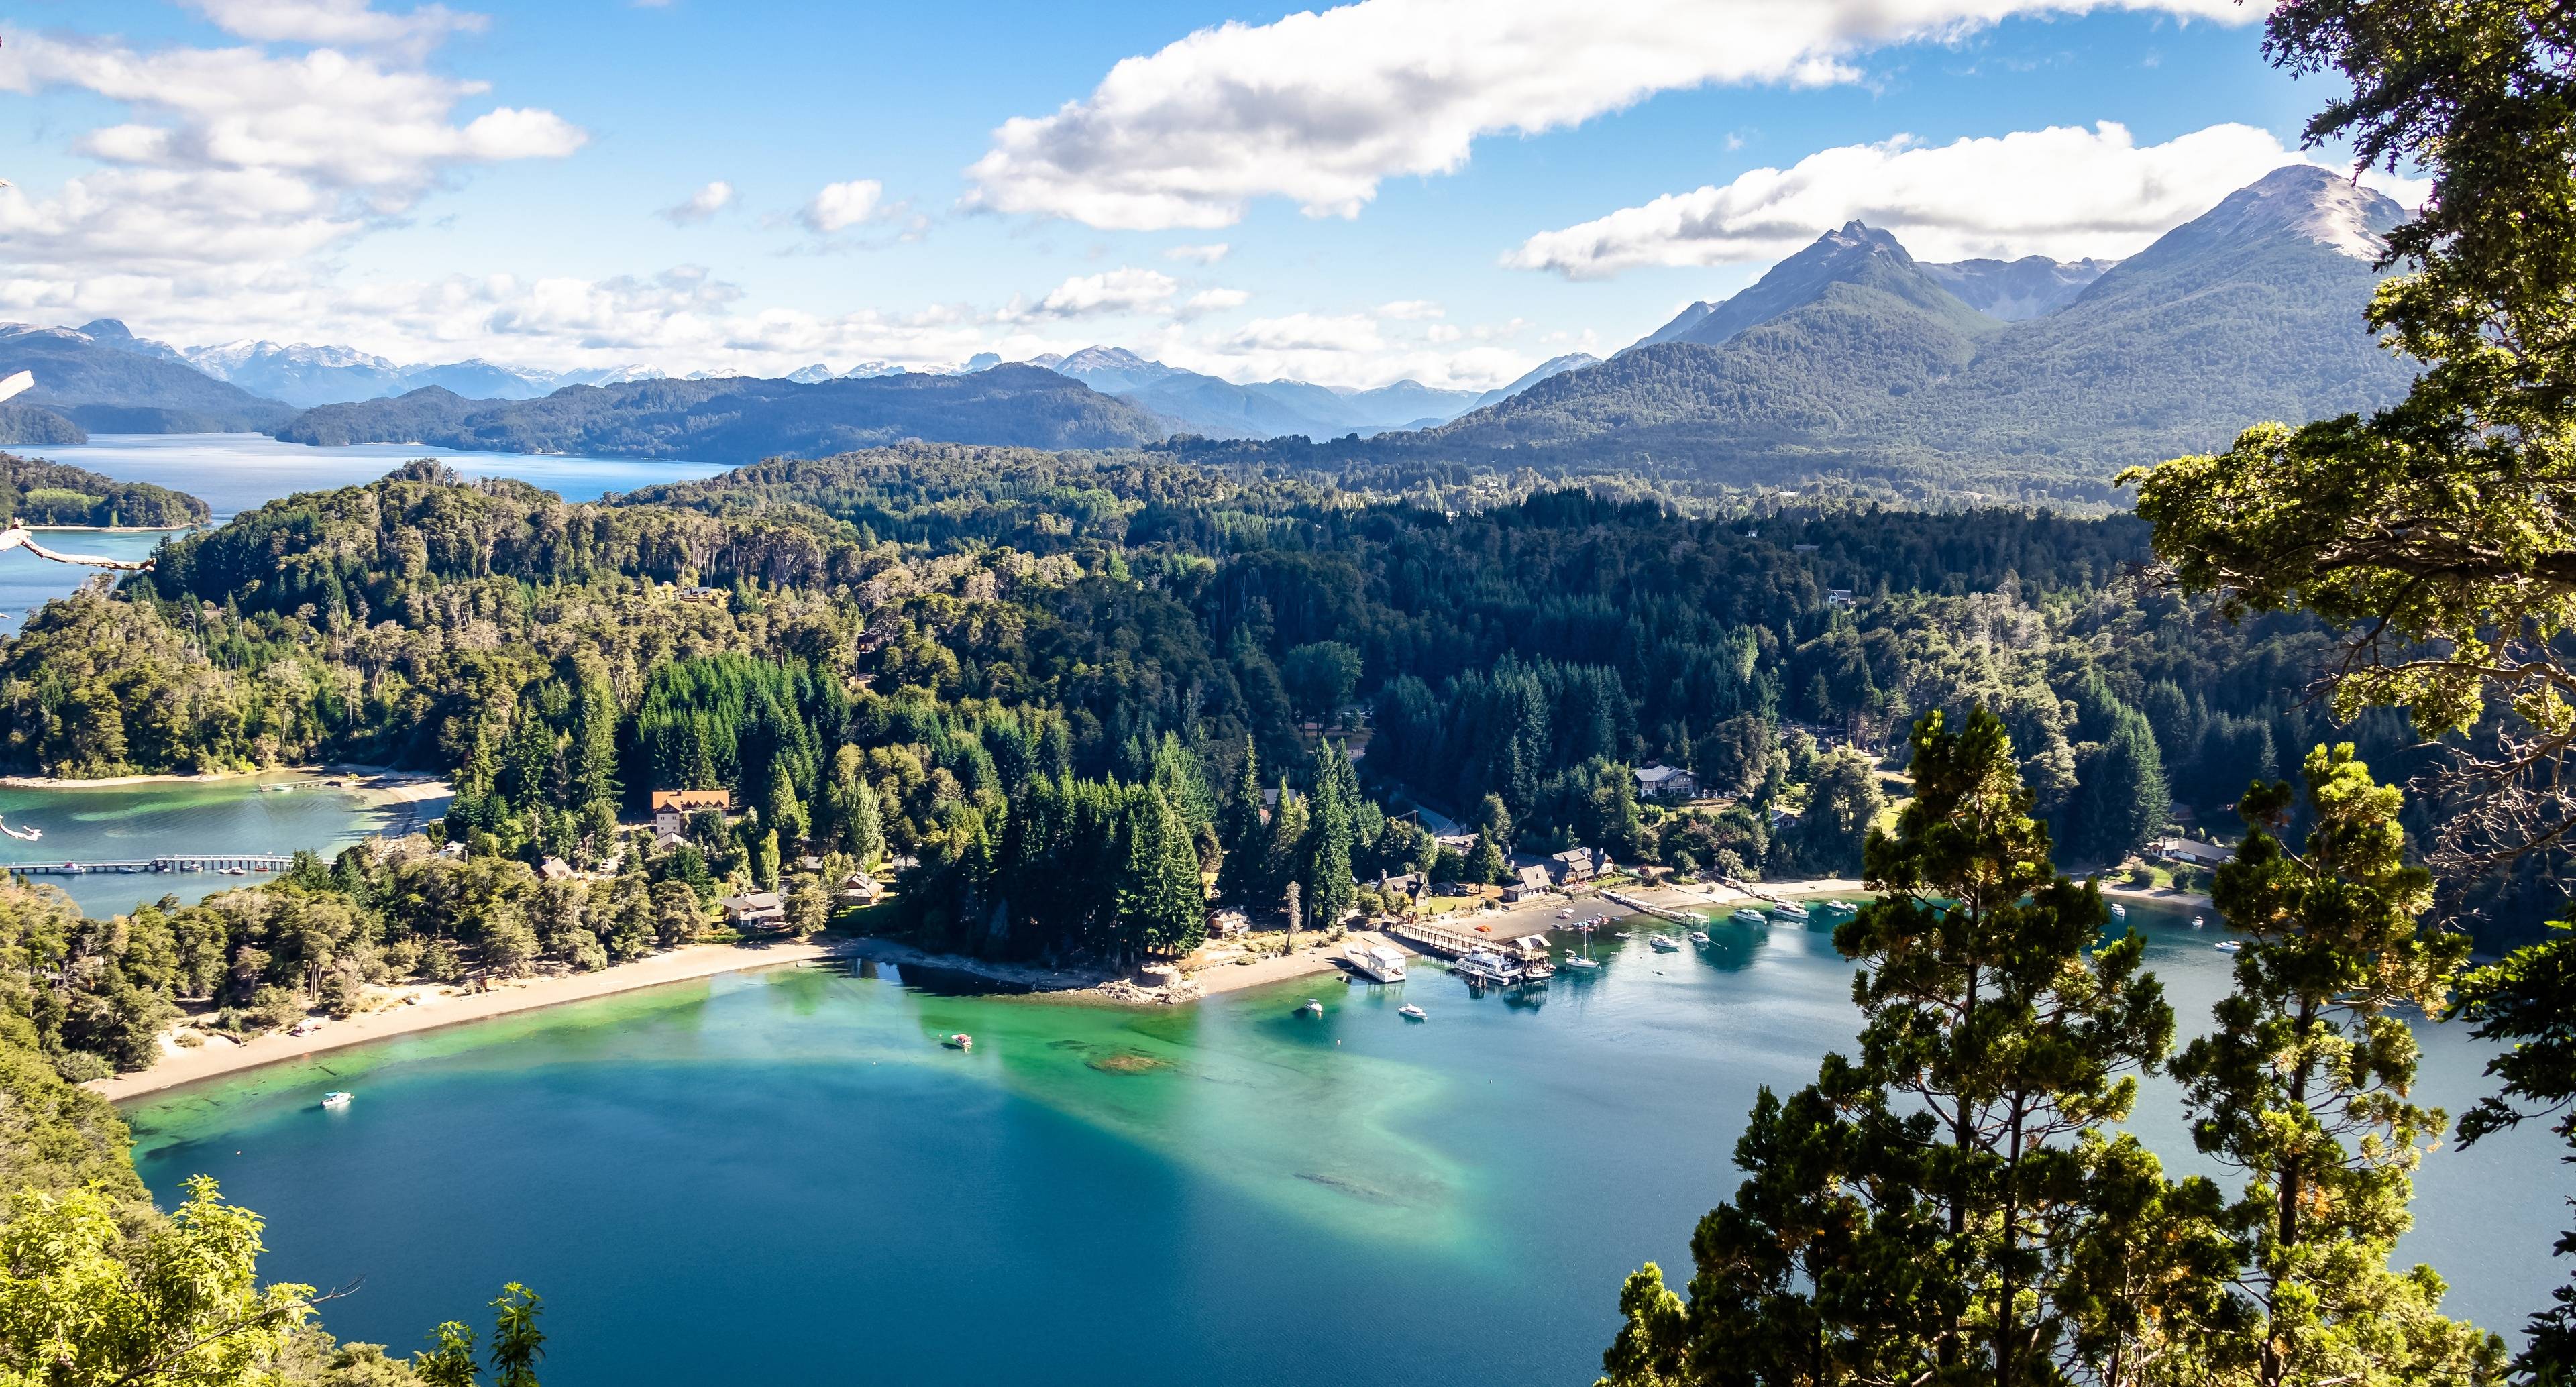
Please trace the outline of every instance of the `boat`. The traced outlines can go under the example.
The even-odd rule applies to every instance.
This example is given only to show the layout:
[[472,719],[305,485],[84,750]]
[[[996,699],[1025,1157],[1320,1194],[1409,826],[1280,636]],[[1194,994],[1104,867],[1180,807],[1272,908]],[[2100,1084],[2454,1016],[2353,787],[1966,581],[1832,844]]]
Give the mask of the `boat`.
[[1600,967],[1599,963],[1586,957],[1570,957],[1562,961],[1563,967],[1585,970],[1596,970]]
[[1417,1005],[1408,1004],[1399,1008],[1399,1014],[1409,1020],[1414,1021],[1427,1021],[1427,1012]]
[[1649,942],[1651,948],[1657,952],[1678,952],[1681,946],[1668,936],[1658,934],[1650,937]]
[[323,1096],[319,1105],[325,1109],[336,1110],[348,1107],[353,1097],[351,1093],[344,1091],[330,1091]]
[[1799,923],[1806,923],[1810,917],[1810,912],[1806,906],[1793,902],[1779,902],[1774,905],[1770,913],[1774,918],[1784,921]]
[[1557,918],[1562,919],[1571,919],[1573,915],[1571,908],[1561,909],[1557,912]]
[[2204,927],[2205,923],[2205,917],[2197,914],[2192,918],[2191,927],[2194,929],[2200,929]]
[[1321,1017],[1324,1013],[1324,1007],[1319,1000],[1308,998],[1298,1010],[1298,1014],[1316,1017]]
[[1473,984],[1494,985],[1516,983],[1522,980],[1526,967],[1523,961],[1485,947],[1480,946],[1471,949],[1453,964],[1451,971]]
[[1399,949],[1383,944],[1370,945],[1355,941],[1346,946],[1346,957],[1352,967],[1371,980],[1381,983],[1400,983],[1406,979],[1405,955]]
[[2123,904],[2114,903],[2111,908],[2111,915],[2116,920],[2126,921],[2126,910]]
[[1769,918],[1761,912],[1748,907],[1736,910],[1730,917],[1733,922],[1746,925],[1763,925],[1769,923]]
[[2220,941],[2215,947],[2219,951],[2231,953],[2239,952],[2243,946],[2238,941],[2232,940]]
[[1693,944],[1708,944],[1710,936],[1704,931],[1694,930],[1689,933],[1688,938]]
[[944,1047],[960,1050],[970,1050],[974,1041],[970,1034],[962,1033],[952,1033],[943,1038],[942,1043]]

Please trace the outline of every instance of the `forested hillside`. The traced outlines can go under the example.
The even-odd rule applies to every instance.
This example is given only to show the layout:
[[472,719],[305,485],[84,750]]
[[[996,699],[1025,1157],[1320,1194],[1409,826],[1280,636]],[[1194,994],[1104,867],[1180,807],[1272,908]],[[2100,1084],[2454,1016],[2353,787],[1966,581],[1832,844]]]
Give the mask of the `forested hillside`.
[[277,435],[286,441],[320,445],[391,442],[522,453],[553,452],[746,463],[773,456],[816,456],[910,439],[1055,448],[1112,448],[1159,440],[1164,432],[1151,414],[1037,366],[1003,366],[962,375],[903,374],[808,383],[744,378],[640,381],[608,386],[573,386],[534,400],[474,401],[432,385],[392,399],[326,406],[300,414]]
[[0,453],[0,522],[11,518],[32,525],[164,528],[206,523],[211,513],[205,503],[196,497],[148,483],[120,482],[88,470]]

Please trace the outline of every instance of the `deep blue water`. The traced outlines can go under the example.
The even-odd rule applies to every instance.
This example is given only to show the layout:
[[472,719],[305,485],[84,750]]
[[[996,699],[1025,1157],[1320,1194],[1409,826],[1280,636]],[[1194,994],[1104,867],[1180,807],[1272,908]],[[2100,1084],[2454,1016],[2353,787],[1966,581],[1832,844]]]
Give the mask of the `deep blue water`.
[[[200,1170],[270,1218],[268,1274],[362,1289],[328,1308],[334,1332],[411,1350],[438,1319],[488,1320],[482,1304],[513,1278],[547,1296],[550,1385],[803,1381],[1291,1384],[1588,1383],[1612,1331],[1619,1279],[1647,1258],[1685,1279],[1692,1222],[1736,1185],[1730,1148],[1757,1088],[1807,1082],[1824,1050],[1850,1045],[1849,970],[1822,933],[1718,926],[1713,947],[1661,957],[1628,940],[1598,977],[1562,974],[1539,1001],[1477,996],[1435,971],[1393,990],[1311,981],[1150,1012],[938,994],[885,977],[790,971],[716,979],[393,1041],[171,1095],[135,1107],[140,1168],[164,1202]],[[2406,1255],[2431,1259],[2453,1282],[2452,1310],[2507,1329],[2545,1296],[2564,1173],[2534,1132],[2428,1158]],[[2178,917],[2133,909],[2187,1029],[2225,987],[2228,959]],[[2425,1090],[2456,1107],[2477,1091],[2478,1051],[2453,1028],[2428,1028]],[[2136,1125],[2177,1166],[2194,1169],[2170,1086],[2151,1083]],[[359,1095],[345,1113],[312,1106],[331,1087]],[[934,1043],[953,1029],[977,1035],[966,1055]],[[1330,1008],[1321,1022],[1291,1015],[1309,994]],[[1394,1015],[1405,1000],[1431,1011],[1427,1025]]]

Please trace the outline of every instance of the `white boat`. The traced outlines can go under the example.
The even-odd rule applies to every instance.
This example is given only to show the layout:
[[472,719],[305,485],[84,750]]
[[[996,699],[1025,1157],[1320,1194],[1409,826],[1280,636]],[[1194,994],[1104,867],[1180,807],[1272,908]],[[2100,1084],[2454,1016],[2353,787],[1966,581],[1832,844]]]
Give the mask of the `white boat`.
[[2205,923],[2205,917],[2196,914],[2193,918],[2190,926],[2195,929],[2200,929],[2204,927]]
[[2111,908],[2111,915],[2116,920],[2125,921],[2126,917],[2125,905],[2114,903]]
[[1696,931],[1689,932],[1688,939],[1695,944],[1707,944],[1710,936],[1704,931]]
[[348,1107],[353,1097],[351,1093],[344,1091],[332,1091],[326,1093],[321,1100],[320,1106],[325,1109],[337,1110]]
[[1298,1010],[1299,1014],[1317,1017],[1321,1017],[1324,1013],[1324,1008],[1320,1001],[1311,998],[1306,1000]]
[[1801,923],[1807,922],[1811,914],[1806,906],[1793,902],[1779,902],[1772,907],[1771,915],[1779,920]]
[[1523,961],[1484,947],[1472,948],[1452,965],[1452,972],[1474,984],[1506,984],[1520,982],[1527,967]]
[[1417,1005],[1408,1004],[1399,1008],[1399,1014],[1409,1020],[1414,1021],[1422,1021],[1427,1020],[1427,1013]]
[[1657,952],[1678,952],[1681,946],[1670,937],[1658,934],[1650,937],[1649,943],[1651,948]]
[[1769,918],[1759,911],[1748,907],[1736,910],[1730,918],[1735,923],[1749,925],[1761,925],[1769,923]]
[[1399,950],[1386,944],[1366,944],[1355,941],[1346,946],[1346,956],[1351,966],[1372,980],[1382,983],[1399,983],[1406,979],[1405,955]]
[[945,1047],[963,1051],[971,1049],[973,1042],[971,1035],[964,1033],[953,1033],[943,1038],[942,1043]]
[[2220,942],[2214,946],[2219,951],[2231,953],[2239,952],[2243,946],[2237,941],[2227,940]]
[[1597,970],[1600,966],[1599,962],[1583,957],[1570,957],[1562,961],[1563,967],[1585,970]]

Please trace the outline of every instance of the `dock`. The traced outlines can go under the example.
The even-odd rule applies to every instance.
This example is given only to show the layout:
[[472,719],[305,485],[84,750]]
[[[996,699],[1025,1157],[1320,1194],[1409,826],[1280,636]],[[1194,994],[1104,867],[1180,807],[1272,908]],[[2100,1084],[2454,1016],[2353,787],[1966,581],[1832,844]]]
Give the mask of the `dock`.
[[1706,922],[1704,917],[1646,903],[1642,900],[1605,890],[1600,893],[1602,897],[1631,911],[1677,923],[1700,924]]
[[295,861],[291,854],[180,854],[147,859],[99,861],[69,861],[42,863],[0,863],[0,871],[26,875],[67,875],[184,872],[215,872],[274,873],[289,870]]

